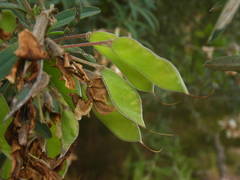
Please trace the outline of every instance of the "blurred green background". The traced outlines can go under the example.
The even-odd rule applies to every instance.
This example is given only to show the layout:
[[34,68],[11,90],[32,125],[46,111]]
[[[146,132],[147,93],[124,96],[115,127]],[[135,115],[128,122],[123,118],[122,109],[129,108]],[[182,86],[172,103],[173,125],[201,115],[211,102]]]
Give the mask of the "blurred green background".
[[[91,5],[99,7],[102,12],[98,15],[80,21],[76,29],[69,29],[69,32],[84,32],[101,29],[124,34],[129,34],[143,43],[159,55],[168,59],[178,68],[189,90],[193,96],[185,96],[156,89],[156,96],[142,94],[143,100],[145,121],[148,128],[157,132],[174,134],[170,137],[159,135],[148,130],[142,130],[145,144],[154,149],[162,149],[161,153],[153,153],[139,144],[124,143],[115,137],[101,124],[93,116],[80,121],[80,135],[75,148],[76,156],[69,170],[67,179],[76,180],[206,180],[222,179],[226,176],[230,179],[240,179],[240,118],[239,113],[240,76],[234,73],[214,72],[204,67],[205,61],[223,55],[234,55],[239,53],[239,44],[240,13],[238,12],[231,24],[222,35],[211,43],[206,43],[226,1],[222,0],[183,0],[179,1],[173,0],[91,0],[77,1],[65,1],[64,7],[59,4],[59,8],[68,8],[80,5],[87,6]],[[196,97],[209,95],[209,97]]]

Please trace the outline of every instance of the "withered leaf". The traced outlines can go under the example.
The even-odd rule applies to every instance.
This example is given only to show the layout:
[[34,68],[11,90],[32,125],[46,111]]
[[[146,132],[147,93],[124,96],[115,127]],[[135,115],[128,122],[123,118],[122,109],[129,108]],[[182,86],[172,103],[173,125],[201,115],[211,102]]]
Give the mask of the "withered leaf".
[[88,85],[87,91],[87,95],[93,102],[94,107],[96,110],[98,112],[102,114],[108,114],[114,111],[115,109],[113,106],[108,103],[108,94],[105,86],[101,78],[99,77],[95,77],[97,78],[92,79]]
[[71,60],[71,55],[70,55],[67,53],[65,53],[64,56],[64,67],[69,70],[68,71],[72,73],[81,81],[87,83],[91,82],[90,81],[86,73],[83,69],[83,66],[81,64],[71,61],[72,59]]
[[98,113],[103,114],[108,114],[114,111],[116,109],[114,107],[105,103],[100,102],[96,101],[95,103],[94,101],[94,107]]
[[9,40],[11,37],[12,33],[8,32],[6,32],[2,29],[0,27],[0,39],[3,40]]
[[88,86],[87,91],[87,92],[91,98],[95,101],[101,101],[99,102],[105,103],[107,102],[107,98],[108,96],[107,91],[104,84],[103,83],[102,79],[99,77],[96,78],[91,80]]
[[64,66],[64,61],[63,63],[61,59],[57,59],[56,64],[56,65],[59,69],[61,72],[63,76],[63,78],[65,81],[65,86],[70,89],[75,89],[75,82],[71,74],[71,72],[70,74]]
[[74,63],[74,67],[76,68],[77,72],[76,71],[76,76],[79,77],[80,80],[86,83],[89,83],[90,81],[86,73],[83,69],[82,65],[77,63]]
[[17,56],[24,59],[35,60],[45,59],[49,57],[48,56],[47,52],[43,50],[40,44],[37,39],[29,30],[26,29],[19,33],[18,38],[18,42],[19,46],[17,50],[15,52],[16,56]]
[[88,92],[90,96],[91,96],[94,101],[98,101],[103,103],[107,102],[107,90],[103,88],[95,88],[91,87],[93,88],[88,88]]
[[91,110],[93,104],[91,100],[84,101],[83,99],[79,98],[78,102],[75,109],[75,113],[74,111],[76,119],[81,120],[82,116],[88,115]]

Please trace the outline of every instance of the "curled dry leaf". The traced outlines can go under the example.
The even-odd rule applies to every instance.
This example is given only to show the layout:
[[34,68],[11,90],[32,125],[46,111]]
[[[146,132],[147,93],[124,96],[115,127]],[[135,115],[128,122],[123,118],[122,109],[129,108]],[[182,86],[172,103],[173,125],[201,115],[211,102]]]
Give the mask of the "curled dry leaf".
[[75,110],[74,114],[75,112],[75,115],[76,119],[81,120],[82,116],[84,116],[88,115],[92,108],[93,103],[91,102],[93,101],[89,100],[84,101],[83,99],[79,98],[79,99],[76,106]]
[[93,101],[94,109],[95,107],[96,111],[102,114],[108,114],[114,111],[115,109],[113,106],[108,103],[108,94],[105,85],[104,86],[102,79],[99,77],[95,77],[97,78],[92,79],[88,85],[87,91],[87,95],[89,98],[89,99]]
[[70,89],[75,89],[75,82],[70,72],[64,67],[64,63],[61,59],[57,59],[56,64],[56,65],[59,69],[61,72],[63,76],[62,78],[65,80],[65,86]]
[[0,27],[0,39],[3,40],[9,40],[11,37],[12,33],[10,32],[6,32],[2,29]]
[[67,53],[65,53],[64,56],[64,67],[66,68],[76,76],[80,81],[85,83],[89,83],[90,80],[89,79],[86,73],[83,69],[83,66],[81,64],[71,61],[72,60],[70,55]]
[[40,44],[37,39],[29,30],[26,29],[19,33],[18,38],[19,47],[18,48],[15,52],[16,56],[17,56],[24,59],[35,60],[45,59],[49,57],[48,56],[47,52],[43,50]]

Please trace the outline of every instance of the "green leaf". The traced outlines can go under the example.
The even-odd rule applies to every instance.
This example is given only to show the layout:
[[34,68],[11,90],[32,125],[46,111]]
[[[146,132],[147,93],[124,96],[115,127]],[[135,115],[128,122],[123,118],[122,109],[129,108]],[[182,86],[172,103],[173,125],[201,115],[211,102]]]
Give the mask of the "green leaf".
[[0,2],[0,9],[17,9],[25,12],[25,10],[23,8],[16,4],[12,3],[4,2]]
[[154,84],[161,88],[168,90],[180,92],[188,94],[188,91],[177,69],[172,63],[165,59],[156,55],[149,49],[145,47],[135,40],[125,37],[114,39],[112,45],[113,50],[121,59],[123,61],[134,69],[135,69],[150,81]]
[[74,5],[74,1],[68,0],[61,0],[63,4],[64,8],[64,9],[72,7]]
[[87,17],[93,16],[100,13],[101,11],[98,7],[90,6],[88,7],[83,7],[81,10],[80,15],[80,19],[83,19]]
[[30,29],[31,28],[29,24],[31,24],[31,21],[28,19],[27,18],[24,12],[20,11],[16,9],[13,9],[12,12],[14,13],[18,20],[20,24],[21,24],[26,28]]
[[73,109],[75,108],[73,104],[72,99],[70,95],[72,93],[77,93],[77,91],[75,90],[69,89],[65,87],[65,81],[61,79],[62,76],[60,71],[57,68],[54,63],[54,61],[45,61],[44,66],[44,71],[47,72],[50,76],[50,84],[54,86],[63,97],[64,99],[71,108]]
[[210,69],[221,71],[240,71],[240,56],[221,56],[223,57],[219,57],[212,59],[214,60],[208,61],[206,62],[205,66]]
[[46,124],[41,123],[38,121],[37,120],[35,130],[37,133],[38,134],[42,137],[46,139],[48,139],[52,137],[52,134],[49,128]]
[[76,139],[78,135],[79,129],[79,125],[77,120],[73,112],[67,108],[63,110],[61,119],[62,127],[62,144],[63,150],[68,150],[71,145]]
[[5,159],[4,163],[0,170],[0,178],[5,179],[9,179],[11,174],[12,166],[12,160],[8,159]]
[[62,146],[61,139],[56,135],[57,133],[57,127],[56,125],[52,125],[51,129],[50,129],[53,136],[49,139],[47,139],[46,145],[46,149],[48,157],[53,158],[57,157],[61,152],[62,148]]
[[0,28],[4,30],[3,31],[11,33],[15,30],[16,26],[16,17],[12,11],[10,10],[3,10],[0,15]]
[[74,113],[70,109],[67,103],[61,94],[58,94],[56,97],[57,99],[62,105],[61,122],[62,138],[61,136],[62,148],[62,152],[65,153],[69,149],[71,145],[76,139],[78,135],[79,131],[79,125],[78,121],[75,117]]
[[[133,68],[127,64],[118,56],[114,53],[110,47],[101,45],[97,45],[99,46],[94,46],[98,51],[108,59],[112,61],[120,70],[123,74],[128,80],[131,84],[139,90],[149,92],[153,92],[153,84],[140,73]],[[105,32],[92,32],[90,36],[90,42],[95,42],[100,41],[111,40],[117,38],[114,34],[109,33]]]
[[0,80],[4,78],[4,77],[10,73],[13,66],[17,61],[18,59],[14,53],[17,47],[17,46],[18,45],[14,44],[5,49],[1,51],[0,52]]
[[212,32],[210,38],[209,36],[209,41],[211,41],[215,39],[223,32],[227,25],[229,25],[231,22],[239,7],[240,3],[240,1],[238,0],[228,0],[228,1],[225,6],[222,12],[221,13],[220,17],[219,17],[215,26]]
[[76,9],[74,8],[70,9],[68,9],[63,11],[56,15],[57,22],[55,24],[54,23],[50,29],[50,31],[54,29],[57,29],[64,26],[69,24],[70,23],[75,19],[76,13]]
[[89,61],[95,63],[97,62],[95,58],[90,54],[86,53],[82,48],[76,47],[72,47],[74,48],[66,48],[65,50],[71,53],[76,53],[81,55]]
[[11,158],[11,148],[7,142],[5,138],[5,135],[6,131],[12,120],[12,118],[10,118],[6,121],[4,123],[2,122],[5,117],[9,112],[9,107],[3,95],[0,95],[0,108],[1,106],[0,115],[0,151],[1,151],[9,158]]
[[108,93],[113,104],[118,110],[121,113],[126,117],[136,123],[144,127],[146,127],[145,126],[142,115],[142,108],[141,99],[138,93],[123,79],[115,73],[109,69],[103,69],[101,72],[102,77],[105,85],[107,89]]
[[141,133],[139,128],[135,123],[130,120],[127,119],[122,115],[118,112],[116,111],[106,115],[99,114],[98,112],[94,111],[95,114],[100,121],[116,136],[120,139],[124,141],[131,142],[140,142],[142,141],[141,137]]

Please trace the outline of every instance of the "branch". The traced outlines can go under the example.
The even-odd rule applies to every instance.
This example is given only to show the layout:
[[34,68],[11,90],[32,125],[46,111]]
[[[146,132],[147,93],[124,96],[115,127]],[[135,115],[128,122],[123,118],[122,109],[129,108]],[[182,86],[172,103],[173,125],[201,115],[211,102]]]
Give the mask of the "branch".
[[93,63],[90,62],[79,58],[74,56],[70,55],[70,57],[73,61],[83,64],[93,67],[96,69],[103,69],[104,67],[105,66]]
[[225,163],[225,155],[224,148],[221,142],[219,135],[219,133],[217,133],[214,137],[214,142],[216,150],[217,156],[217,164],[219,172],[220,178],[220,180],[227,180],[228,178],[227,173],[227,169]]
[[[37,63],[39,68],[39,71],[36,80],[33,85],[29,87],[30,89],[28,93],[23,100],[19,101],[18,101],[13,105],[12,109],[7,115],[4,119],[3,121],[5,121],[8,119],[16,112],[29,100],[39,87],[40,86],[42,81],[41,80],[43,76],[43,60],[39,60]],[[41,13],[36,19],[36,24],[34,25],[33,32],[34,36],[38,39],[39,42],[43,47],[44,43],[45,33],[48,25],[49,23],[49,17],[50,13],[55,9],[52,7],[48,10],[46,10]],[[25,65],[27,65],[26,63]],[[13,101],[14,103],[14,100]]]
[[110,45],[112,42],[112,40],[108,40],[104,41],[94,42],[89,42],[85,43],[75,44],[63,45],[62,48],[66,48],[81,47],[85,47],[97,45]]
[[44,45],[44,40],[46,31],[50,20],[49,18],[50,14],[54,11],[54,7],[52,6],[51,5],[50,9],[42,11],[42,13],[38,16],[36,18],[36,22],[33,29],[33,33],[34,35],[38,40],[41,45]]
[[56,42],[60,42],[61,41],[73,39],[82,38],[87,39],[89,37],[90,33],[85,33],[81,34],[78,34],[66,36],[64,36],[53,40]]
[[[58,57],[63,57],[65,52],[64,51],[61,46],[60,46],[55,42],[49,38],[45,39],[46,45],[53,56]],[[95,68],[96,69],[103,69],[104,67],[105,66],[93,63],[90,62],[79,58],[71,55],[69,55],[70,59],[76,62],[90,66]]]

